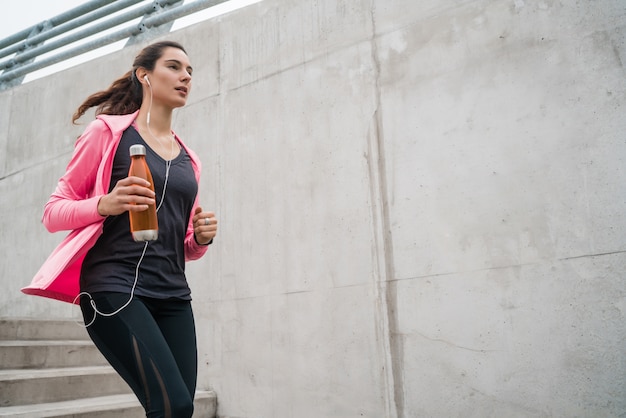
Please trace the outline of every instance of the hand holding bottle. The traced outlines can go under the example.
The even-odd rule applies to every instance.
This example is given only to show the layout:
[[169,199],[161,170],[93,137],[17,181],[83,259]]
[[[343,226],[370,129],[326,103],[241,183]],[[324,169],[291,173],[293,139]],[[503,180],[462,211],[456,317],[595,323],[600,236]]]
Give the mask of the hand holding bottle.
[[144,211],[148,209],[148,205],[155,204],[155,194],[149,187],[150,183],[142,178],[134,176],[129,176],[117,182],[114,188],[109,194],[102,196],[98,204],[98,213],[103,216],[118,215],[127,211]]

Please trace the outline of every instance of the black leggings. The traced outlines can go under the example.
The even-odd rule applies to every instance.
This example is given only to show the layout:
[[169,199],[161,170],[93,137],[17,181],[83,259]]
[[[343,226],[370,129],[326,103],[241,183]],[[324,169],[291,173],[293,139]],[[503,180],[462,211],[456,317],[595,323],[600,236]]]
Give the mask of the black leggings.
[[[87,329],[92,340],[112,366],[129,385],[143,406],[148,418],[183,418],[192,416],[197,374],[197,355],[195,325],[190,301],[164,300],[139,297],[135,296],[129,305],[118,313],[110,317],[97,315],[94,322]],[[128,301],[129,294],[102,292],[91,294],[97,309],[104,313],[113,312]],[[95,315],[88,296],[82,296],[80,303],[86,325],[90,323]]]

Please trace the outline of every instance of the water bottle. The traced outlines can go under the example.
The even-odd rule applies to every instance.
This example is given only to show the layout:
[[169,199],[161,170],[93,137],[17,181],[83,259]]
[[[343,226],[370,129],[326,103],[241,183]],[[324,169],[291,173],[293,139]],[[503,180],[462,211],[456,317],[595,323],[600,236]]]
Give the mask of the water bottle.
[[[150,204],[147,210],[141,211],[129,211],[130,228],[134,241],[140,242],[145,241],[152,241],[158,239],[158,222],[156,210],[156,204]],[[142,178],[146,180],[150,183],[149,188],[154,191],[153,180],[146,159],[146,150],[144,146],[139,144],[131,145],[129,149],[131,161],[128,175]]]

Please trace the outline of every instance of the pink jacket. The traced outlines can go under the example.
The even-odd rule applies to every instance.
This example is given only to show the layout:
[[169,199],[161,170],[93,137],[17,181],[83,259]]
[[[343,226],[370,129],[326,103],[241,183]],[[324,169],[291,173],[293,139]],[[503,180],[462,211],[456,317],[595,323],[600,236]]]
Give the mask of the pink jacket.
[[[65,230],[72,230],[49,256],[33,279],[30,285],[21,290],[26,294],[42,296],[67,302],[74,302],[79,292],[79,277],[83,260],[87,252],[101,235],[104,218],[98,213],[97,208],[100,197],[108,193],[114,156],[123,131],[130,126],[136,117],[136,113],[125,115],[99,115],[96,120],[89,124],[82,136],[76,142],[74,152],[65,173],[59,181],[56,189],[45,206],[42,222],[50,232]],[[185,240],[185,255],[187,260],[199,259],[209,247],[198,244],[194,238],[193,225],[191,219],[198,202],[197,196],[192,210]],[[177,138],[190,157],[197,181],[199,182],[201,166],[198,156]]]

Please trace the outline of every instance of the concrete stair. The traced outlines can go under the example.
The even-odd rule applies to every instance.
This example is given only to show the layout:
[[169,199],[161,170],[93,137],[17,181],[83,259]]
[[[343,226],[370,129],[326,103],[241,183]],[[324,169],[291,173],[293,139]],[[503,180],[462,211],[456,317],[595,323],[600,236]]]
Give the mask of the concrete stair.
[[[146,416],[141,406],[126,384],[109,365],[90,340],[85,329],[74,321],[18,319],[0,319],[0,417],[42,418],[47,417],[100,418],[137,418]],[[194,418],[212,418],[216,416],[217,399],[214,393],[209,391],[197,391]]]

